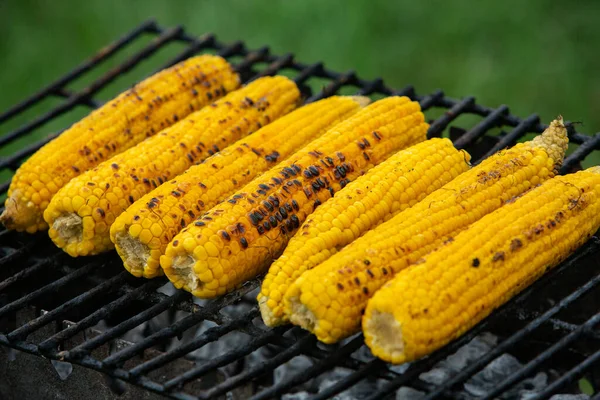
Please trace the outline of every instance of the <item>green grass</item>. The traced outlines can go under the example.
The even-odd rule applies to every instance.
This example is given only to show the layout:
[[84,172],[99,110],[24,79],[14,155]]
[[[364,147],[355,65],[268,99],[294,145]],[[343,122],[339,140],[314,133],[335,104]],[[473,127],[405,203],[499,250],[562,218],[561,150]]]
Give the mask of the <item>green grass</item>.
[[[343,2],[266,0],[253,2],[237,0],[205,1],[121,1],[97,0],[52,2],[27,0],[0,3],[0,52],[3,56],[3,72],[0,76],[0,110],[4,110],[58,77],[114,39],[151,17],[168,26],[182,24],[192,33],[214,32],[224,41],[243,39],[253,48],[269,44],[275,53],[293,52],[299,60],[310,62],[323,60],[333,69],[344,71],[353,69],[366,78],[382,77],[395,88],[412,83],[421,94],[441,87],[450,96],[475,95],[480,103],[492,106],[507,104],[516,115],[523,117],[535,112],[546,122],[561,112],[567,119],[584,122],[584,132],[600,132],[600,78],[598,74],[600,31],[597,27],[600,3],[594,0],[574,2],[520,1],[486,2],[484,7],[470,1],[403,2],[399,1],[347,1]],[[36,137],[61,129],[81,117],[86,110],[78,109],[36,131]],[[139,72],[120,79],[99,97],[106,99],[128,86],[131,80],[151,71],[156,64],[147,63]],[[49,100],[32,112],[0,127],[0,134],[7,132],[57,103]],[[0,149],[0,156],[14,151],[14,146]],[[161,55],[165,58],[177,50],[174,46]],[[88,80],[72,85],[75,89],[83,86]],[[105,69],[117,65],[115,61],[107,63]],[[23,139],[19,146],[32,139]]]

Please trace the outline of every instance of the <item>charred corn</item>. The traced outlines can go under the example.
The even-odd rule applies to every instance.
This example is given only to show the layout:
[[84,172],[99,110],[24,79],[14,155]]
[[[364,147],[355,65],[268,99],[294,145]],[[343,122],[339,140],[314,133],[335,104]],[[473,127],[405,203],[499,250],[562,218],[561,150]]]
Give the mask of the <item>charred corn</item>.
[[482,218],[457,236],[453,242],[426,256],[422,263],[403,271],[376,293],[368,303],[363,322],[366,342],[376,356],[394,363],[410,361],[428,354],[463,334],[497,308],[563,260],[591,237],[600,227],[600,166],[576,173],[554,178],[533,189],[513,202]]
[[300,226],[308,214],[349,182],[359,176],[397,150],[424,140],[427,127],[418,104],[404,97],[390,97],[374,103],[337,125],[284,162],[269,171],[246,186],[226,201],[213,208],[177,235],[167,248],[166,253],[161,259],[161,264],[166,274],[176,287],[190,291],[197,297],[212,297],[225,293],[258,274],[280,253],[290,237]]
[[284,296],[285,310],[291,321],[315,333],[318,339],[327,343],[333,343],[359,330],[361,317],[368,300],[380,287],[397,273],[445,242],[452,241],[456,234],[485,215],[499,208],[508,200],[552,177],[561,163],[568,144],[567,133],[560,117],[541,135],[529,142],[521,143],[508,150],[497,153],[428,196],[424,200],[370,231],[318,266],[300,276],[290,287]]
[[455,149],[450,140],[435,138],[411,147],[395,154],[338,192],[314,212],[292,238],[281,256],[271,265],[262,285],[258,300],[263,320],[270,327],[286,322],[283,311],[283,296],[291,283],[303,273],[324,261],[368,230],[391,218],[399,212],[414,205],[421,200],[468,169],[470,156],[466,153]]
[[207,159],[204,163],[191,167],[183,174],[155,189],[138,200],[117,218],[111,229],[111,239],[124,262],[125,268],[134,275],[150,278],[162,274],[160,267],[160,257],[165,251],[167,245],[181,229],[193,221],[194,217],[211,208],[247,183],[326,131],[331,126],[358,111],[361,106],[368,104],[368,97],[345,97],[335,96],[302,107],[264,127],[248,137],[240,140]]
[[[257,130],[262,126],[292,110],[299,100],[299,91],[292,81],[284,77],[264,77],[232,93],[125,152],[110,159],[91,170],[73,179],[54,196],[44,214],[45,219],[49,226],[49,235],[56,245],[72,256],[90,255],[99,253],[113,248],[109,231],[110,227],[121,213],[143,195],[184,171],[193,164],[201,161],[237,140]],[[156,229],[152,224],[143,228]]]
[[36,152],[17,170],[9,188],[4,213],[0,216],[0,220],[7,228],[31,233],[48,228],[42,214],[53,196],[71,179],[175,123],[214,100],[237,88],[239,84],[239,78],[230,65],[219,56],[203,55],[188,59],[141,82],[75,124]]

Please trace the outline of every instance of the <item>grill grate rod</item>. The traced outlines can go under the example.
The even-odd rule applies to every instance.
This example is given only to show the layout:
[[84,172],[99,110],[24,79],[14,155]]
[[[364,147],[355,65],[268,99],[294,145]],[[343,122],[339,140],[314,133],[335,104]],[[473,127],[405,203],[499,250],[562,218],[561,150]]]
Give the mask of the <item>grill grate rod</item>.
[[531,374],[534,371],[544,362],[548,360],[554,355],[568,346],[576,340],[579,339],[586,334],[586,330],[592,328],[600,322],[600,313],[598,313],[588,320],[577,329],[564,337],[534,359],[526,364],[523,368],[512,374],[494,388],[491,392],[487,393],[483,399],[488,400],[496,398],[500,394],[504,392],[512,386]]
[[116,285],[123,283],[129,274],[126,270],[97,286],[75,297],[59,306],[36,318],[30,321],[26,324],[8,334],[7,336],[9,340],[24,340],[28,335],[53,321],[63,317],[67,312],[100,294],[106,295],[116,290]]
[[[78,333],[97,324],[101,320],[107,318],[122,307],[141,297],[147,292],[158,289],[163,283],[159,280],[152,280],[131,291],[82,319],[78,323],[67,328],[59,332],[40,343],[39,347],[42,352],[47,352],[59,346],[60,343],[74,336]],[[71,353],[72,357],[76,356],[76,353]]]
[[59,94],[62,88],[96,66],[100,64],[144,33],[149,31],[152,27],[156,26],[156,21],[150,20],[143,23],[122,37],[102,49],[95,55],[84,62],[67,74],[20,103],[0,114],[0,123],[1,123],[20,113],[26,109],[33,106],[46,97],[52,94]]
[[55,108],[51,111],[41,116],[13,131],[3,135],[0,138],[0,146],[4,145],[9,142],[42,126],[52,119],[57,117],[72,109],[77,105],[94,94],[107,84],[131,69],[144,59],[148,57],[161,48],[164,43],[174,40],[180,30],[176,28],[165,31],[162,35],[156,38],[147,46],[118,67],[111,70],[105,75],[93,82],[92,84],[70,98],[64,103]]

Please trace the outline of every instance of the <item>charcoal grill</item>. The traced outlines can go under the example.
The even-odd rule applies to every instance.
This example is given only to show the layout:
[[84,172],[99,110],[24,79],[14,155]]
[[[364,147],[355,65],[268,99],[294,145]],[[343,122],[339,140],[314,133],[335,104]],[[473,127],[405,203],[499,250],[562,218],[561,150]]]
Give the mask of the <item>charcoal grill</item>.
[[[27,235],[4,230],[0,232],[0,343],[1,373],[10,381],[0,386],[6,398],[14,390],[35,390],[20,385],[10,361],[28,370],[28,381],[34,380],[41,399],[54,387],[63,390],[47,373],[52,361],[58,371],[73,371],[85,385],[79,394],[108,388],[120,394],[126,387],[133,398],[161,395],[176,399],[241,398],[265,399],[313,389],[308,383],[341,366],[347,373],[310,397],[317,399],[343,396],[365,381],[374,384],[365,398],[393,398],[398,389],[410,387],[426,393],[426,399],[469,397],[464,384],[505,352],[517,357],[521,364],[482,396],[487,399],[499,397],[539,371],[547,371],[548,383],[531,398],[546,399],[557,393],[579,393],[578,385],[583,377],[598,392],[600,388],[600,267],[600,240],[596,235],[575,254],[462,337],[428,357],[411,364],[407,369],[394,367],[369,356],[360,334],[337,345],[319,345],[313,336],[291,326],[268,329],[261,322],[253,297],[260,280],[250,281],[240,289],[221,298],[203,302],[194,301],[188,293],[156,291],[166,283],[166,279],[144,280],[132,278],[122,267],[119,258],[114,253],[90,258],[71,259],[55,248],[45,234]],[[476,103],[475,97],[451,98],[439,91],[423,95],[410,86],[395,91],[380,79],[364,80],[352,72],[336,73],[320,63],[306,64],[294,60],[293,55],[272,55],[267,47],[251,51],[241,41],[226,46],[211,35],[192,37],[180,27],[166,29],[150,20],[113,43],[57,81],[0,115],[0,124],[14,126],[19,119],[29,121],[0,137],[0,146],[16,146],[51,121],[80,107],[95,108],[102,104],[96,95],[108,85],[145,65],[157,70],[201,52],[219,53],[235,63],[245,82],[261,75],[282,73],[302,82],[302,91],[309,102],[337,93],[359,93],[377,98],[394,94],[405,95],[419,101],[431,122],[429,137],[449,136],[457,147],[468,149],[476,163],[489,155],[545,128],[535,113],[523,119],[511,115],[506,104],[493,109]],[[422,375],[485,331],[498,336],[498,344],[443,382],[431,383]],[[559,171],[564,174],[590,165],[589,155],[600,150],[600,132],[592,136],[577,133],[571,125],[569,132],[572,151]],[[24,159],[53,137],[49,136],[0,159],[1,177],[9,177]],[[195,360],[188,354],[220,341],[233,332],[247,336],[248,340],[231,344],[210,359]],[[108,59],[126,53],[124,60],[81,90],[68,89],[76,82],[99,70]],[[281,366],[298,357],[309,357],[310,366],[275,377]],[[158,51],[176,44],[182,50],[165,65],[156,61]],[[58,106],[31,119],[31,110],[46,99],[60,99]],[[207,321],[212,325],[197,336],[188,333]],[[10,179],[0,185],[4,200]],[[232,313],[227,310],[243,305],[245,312]],[[259,352],[264,355],[256,363],[248,360]],[[129,339],[138,326],[138,339]],[[161,324],[149,323],[161,315]],[[100,376],[101,386],[91,383]]]

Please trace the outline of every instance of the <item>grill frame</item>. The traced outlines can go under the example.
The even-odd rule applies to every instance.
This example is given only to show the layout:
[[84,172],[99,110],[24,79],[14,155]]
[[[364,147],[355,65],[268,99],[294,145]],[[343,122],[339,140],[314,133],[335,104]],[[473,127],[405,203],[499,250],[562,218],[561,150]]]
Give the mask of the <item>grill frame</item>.
[[[0,237],[0,290],[0,320],[35,304],[52,292],[66,290],[70,283],[91,282],[94,286],[74,295],[58,306],[7,333],[0,334],[0,344],[35,355],[78,364],[151,391],[177,399],[196,398],[180,389],[180,385],[268,344],[283,349],[256,370],[248,370],[227,379],[211,389],[198,394],[199,398],[217,398],[231,389],[269,372],[286,360],[305,353],[317,361],[309,370],[291,376],[257,393],[253,399],[263,399],[276,397],[336,366],[343,366],[355,371],[314,397],[320,400],[344,391],[369,376],[389,381],[369,398],[375,399],[390,395],[403,385],[429,391],[427,399],[460,397],[457,388],[498,356],[520,344],[529,336],[553,322],[569,328],[535,357],[526,357],[525,365],[484,398],[492,398],[547,364],[548,358],[566,350],[574,341],[583,340],[592,342],[591,354],[572,367],[566,367],[564,373],[537,397],[542,399],[571,384],[588,371],[600,367],[600,313],[588,315],[578,325],[555,318],[600,285],[600,269],[584,283],[576,284],[552,306],[545,309],[539,315],[523,319],[523,326],[508,335],[488,354],[439,387],[428,387],[417,377],[479,334],[526,308],[533,296],[563,277],[576,275],[600,255],[600,240],[596,235],[570,258],[492,314],[466,334],[430,356],[412,364],[406,372],[398,375],[380,360],[365,362],[349,356],[362,346],[362,336],[358,335],[341,346],[317,346],[314,337],[289,326],[272,329],[251,322],[258,314],[255,306],[247,317],[236,319],[219,312],[226,306],[243,301],[254,301],[247,295],[260,284],[258,279],[251,280],[239,290],[201,306],[193,303],[189,294],[181,291],[170,297],[154,291],[166,281],[159,279],[150,281],[136,280],[120,267],[115,254],[72,260],[53,247],[44,234],[27,235],[1,230]],[[528,133],[541,133],[545,128],[535,113],[523,119],[513,116],[506,105],[492,108],[477,104],[473,96],[455,100],[438,91],[420,96],[411,85],[397,91],[385,85],[382,79],[364,80],[351,71],[340,73],[325,68],[322,63],[306,64],[296,62],[291,54],[272,55],[267,47],[251,51],[240,41],[226,46],[210,34],[197,38],[186,33],[182,27],[163,28],[154,21],[147,21],[108,46],[66,75],[0,115],[0,125],[49,97],[65,98],[64,102],[47,113],[0,137],[0,146],[8,144],[81,105],[93,108],[102,105],[93,96],[111,82],[171,42],[184,42],[188,47],[160,69],[203,51],[212,50],[226,57],[243,57],[237,68],[245,81],[284,70],[293,72],[309,102],[331,95],[346,87],[356,88],[363,95],[406,95],[420,102],[423,109],[439,108],[447,110],[431,124],[428,137],[439,137],[447,131],[457,147],[470,149],[474,164],[496,151],[514,143]],[[160,383],[148,378],[147,373],[179,358],[187,351],[233,330],[243,332],[252,337],[250,342],[168,381]],[[133,327],[173,307],[191,314],[100,361],[89,354],[99,346],[111,342]],[[169,350],[158,357],[129,369],[123,368],[122,363],[206,320],[217,323],[181,350]],[[146,46],[79,92],[68,91],[65,87],[144,35],[151,35],[155,38]],[[111,315],[128,307],[134,300],[145,304],[145,310],[72,349],[61,351],[62,343]],[[101,294],[118,296],[71,326],[38,343],[26,340],[29,335],[51,323],[61,321],[76,308],[87,307]],[[600,133],[590,136],[576,132],[571,125],[569,129],[569,140],[579,146],[567,158],[560,171],[564,173],[578,169],[581,161],[594,151],[600,151]],[[54,280],[23,296],[4,304],[2,294],[9,288],[17,293],[27,280],[50,271]],[[0,170],[15,170],[21,161],[55,136],[51,136],[0,160]],[[483,118],[468,131],[449,126],[465,113]],[[331,82],[314,94],[306,83],[314,77]],[[10,181],[0,184],[0,194],[5,193]],[[502,129],[498,136],[487,135],[494,128]],[[259,70],[255,67],[267,63],[266,67]],[[17,262],[25,268],[13,268]],[[29,254],[33,248],[37,255]]]

